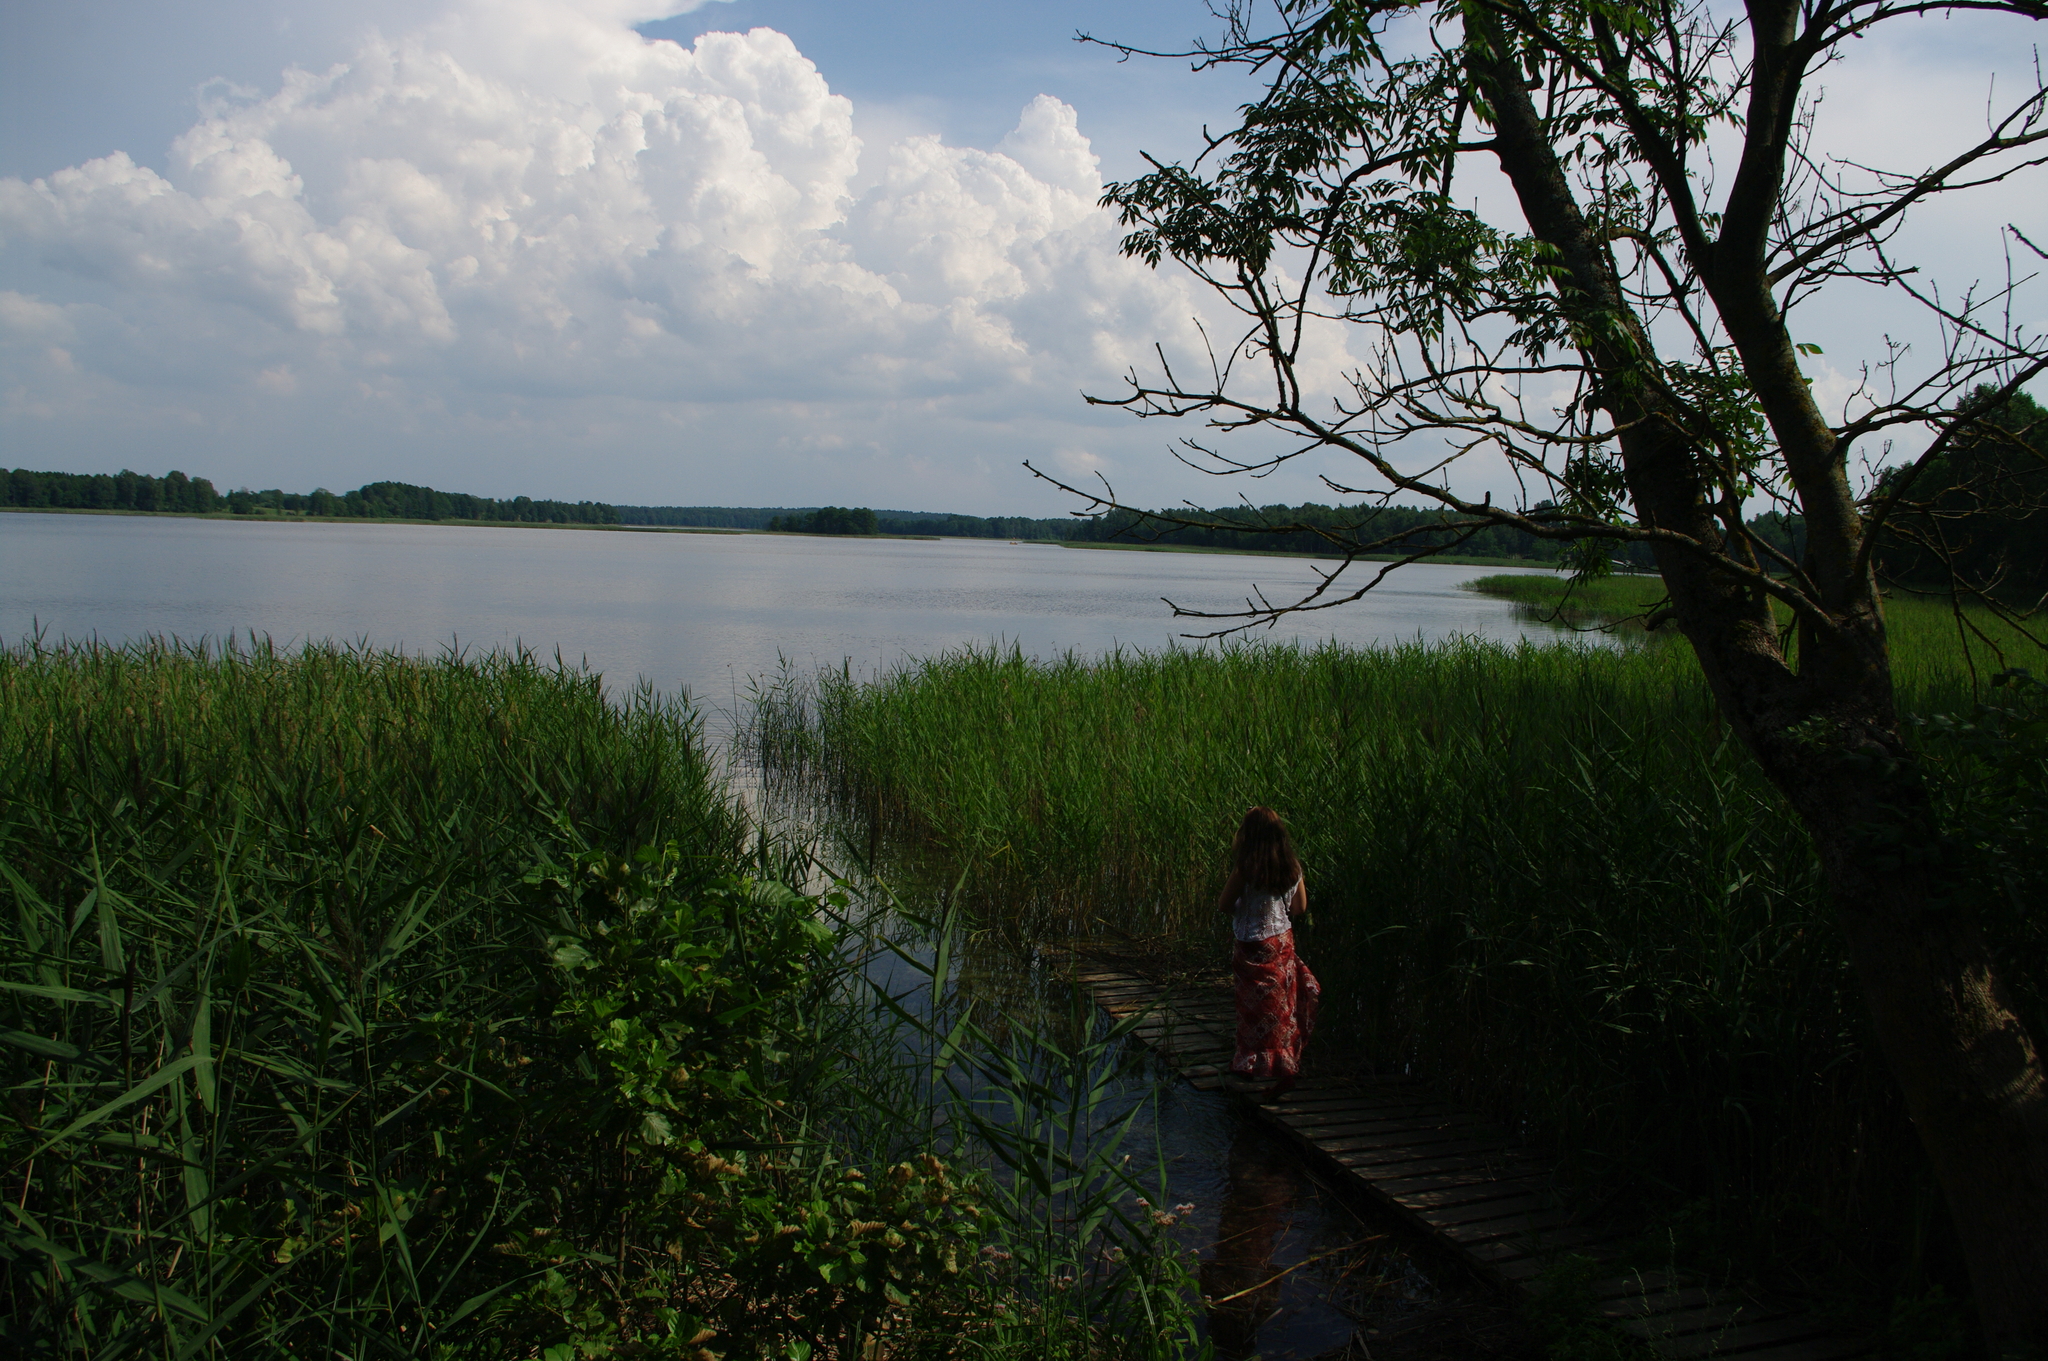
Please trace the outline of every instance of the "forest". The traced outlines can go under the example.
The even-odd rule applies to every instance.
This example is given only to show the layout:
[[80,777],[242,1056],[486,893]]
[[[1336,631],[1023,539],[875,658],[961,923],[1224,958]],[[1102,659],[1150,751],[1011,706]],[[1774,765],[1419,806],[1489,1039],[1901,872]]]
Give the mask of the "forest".
[[173,470],[161,478],[124,469],[115,475],[33,471],[25,468],[0,469],[0,507],[32,509],[74,509],[199,514],[216,513],[226,505],[211,481]]
[[15,508],[235,515],[586,524],[617,524],[615,508],[593,501],[569,502],[520,496],[501,500],[392,481],[373,482],[343,494],[319,488],[307,493],[241,488],[222,495],[208,478],[192,478],[175,469],[161,479],[125,469],[117,474],[85,474],[0,468],[0,507]]

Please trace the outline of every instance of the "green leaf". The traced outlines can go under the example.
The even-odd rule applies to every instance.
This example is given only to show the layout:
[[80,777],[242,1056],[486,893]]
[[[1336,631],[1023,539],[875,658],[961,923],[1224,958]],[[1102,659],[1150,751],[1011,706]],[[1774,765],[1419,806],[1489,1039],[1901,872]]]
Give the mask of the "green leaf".
[[209,989],[201,988],[195,1007],[190,1047],[194,1060],[194,1084],[201,1106],[209,1112],[215,1110],[214,1056],[210,1038],[211,1024],[211,998]]
[[87,1051],[66,1042],[20,1031],[0,1031],[0,1041],[38,1056],[66,1062],[100,1064],[99,1060]]
[[120,1003],[118,999],[107,994],[90,992],[59,986],[29,984],[0,980],[0,989],[15,991],[56,1001],[97,1004],[118,1010]]
[[194,1056],[188,1055],[159,1070],[111,1101],[78,1118],[59,1132],[40,1143],[28,1156],[33,1158],[86,1127],[174,1082],[195,1064]]
[[0,1226],[0,1236],[12,1249],[37,1253],[47,1257],[64,1269],[125,1299],[172,1309],[202,1323],[209,1319],[206,1310],[187,1295],[156,1282],[146,1280],[38,1236],[24,1233],[10,1227]]

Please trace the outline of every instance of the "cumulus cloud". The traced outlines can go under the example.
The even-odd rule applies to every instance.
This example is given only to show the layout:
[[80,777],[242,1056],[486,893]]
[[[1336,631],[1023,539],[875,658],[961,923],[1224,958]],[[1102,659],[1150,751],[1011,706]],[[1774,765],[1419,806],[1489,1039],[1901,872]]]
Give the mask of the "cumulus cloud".
[[[247,422],[234,402],[288,400],[309,421],[334,412],[436,448],[509,439],[519,426],[535,449],[573,436],[598,461],[589,403],[616,400],[608,425],[627,464],[657,426],[756,431],[753,449],[822,448],[863,429],[873,451],[925,442],[936,425],[1065,409],[1080,419],[1077,388],[1102,388],[1155,338],[1179,334],[1194,306],[1179,285],[1119,258],[1095,157],[1069,106],[1041,95],[994,150],[952,147],[930,136],[864,149],[849,104],[786,36],[771,30],[705,34],[691,48],[642,38],[630,26],[683,8],[646,0],[471,0],[399,37],[375,36],[329,71],[289,70],[273,94],[208,100],[202,118],[174,141],[161,173],[119,152],[31,180],[0,180],[0,334],[44,351],[61,338],[88,372],[73,379],[74,438],[94,439],[91,412],[121,406],[130,430],[156,405],[212,405],[218,428]],[[747,414],[707,421],[706,411],[738,406]],[[56,384],[41,409],[64,406]]]

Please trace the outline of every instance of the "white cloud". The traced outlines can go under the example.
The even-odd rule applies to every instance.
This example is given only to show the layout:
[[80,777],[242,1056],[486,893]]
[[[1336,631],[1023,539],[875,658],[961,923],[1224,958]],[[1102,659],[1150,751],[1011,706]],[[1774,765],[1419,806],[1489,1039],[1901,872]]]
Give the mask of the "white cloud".
[[[198,408],[246,442],[218,445],[217,476],[259,481],[265,438],[238,406],[257,392],[313,428],[301,447],[387,431],[386,447],[436,451],[414,474],[491,491],[518,465],[610,430],[613,477],[594,446],[587,485],[532,488],[631,499],[680,496],[691,480],[648,456],[650,435],[672,448],[676,424],[725,440],[751,428],[756,459],[828,447],[854,427],[879,455],[932,460],[965,420],[1049,424],[1088,420],[1076,390],[1102,390],[1157,337],[1181,334],[1195,305],[1180,286],[1119,257],[1094,155],[1067,105],[1041,95],[993,152],[949,146],[928,135],[863,149],[850,105],[780,32],[708,33],[691,48],[642,39],[629,25],[681,7],[616,0],[467,0],[408,36],[369,38],[351,60],[324,72],[288,71],[275,94],[212,99],[157,173],[121,151],[29,181],[0,179],[0,268],[19,291],[0,294],[0,329],[66,341],[94,390],[67,433],[82,467],[162,410]],[[328,448],[322,470],[268,476],[341,482],[391,471]],[[83,326],[65,308],[87,298],[100,310]],[[624,403],[594,423],[590,401]]]

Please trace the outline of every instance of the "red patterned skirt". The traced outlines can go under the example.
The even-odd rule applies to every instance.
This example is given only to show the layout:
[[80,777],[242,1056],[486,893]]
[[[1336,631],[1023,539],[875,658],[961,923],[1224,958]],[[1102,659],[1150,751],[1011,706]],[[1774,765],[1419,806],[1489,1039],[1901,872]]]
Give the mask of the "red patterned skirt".
[[1320,984],[1295,952],[1293,933],[1289,931],[1256,942],[1237,941],[1232,959],[1235,984],[1236,1040],[1231,1072],[1260,1082],[1298,1076],[1301,1053],[1313,1031],[1320,995]]

